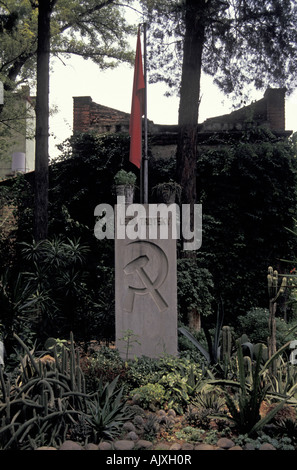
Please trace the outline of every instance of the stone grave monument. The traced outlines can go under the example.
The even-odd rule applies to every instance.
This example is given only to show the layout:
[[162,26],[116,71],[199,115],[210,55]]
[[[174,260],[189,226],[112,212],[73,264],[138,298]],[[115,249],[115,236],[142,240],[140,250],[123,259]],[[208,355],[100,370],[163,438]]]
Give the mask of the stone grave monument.
[[[149,204],[144,206],[146,211],[144,216],[139,217],[138,224],[142,224],[142,237],[133,239],[129,237],[123,227],[128,228],[132,218],[125,214],[119,215],[116,210],[115,225],[115,231],[117,235],[117,227],[121,226],[122,239],[115,235],[115,300],[116,346],[120,353],[122,358],[132,358],[144,355],[149,357],[156,358],[164,354],[177,355],[177,294],[176,255],[176,240],[172,235],[172,214],[168,210],[168,217],[158,215],[150,216]],[[168,236],[161,237],[159,229],[167,225]],[[151,238],[150,226],[157,227],[157,238]]]

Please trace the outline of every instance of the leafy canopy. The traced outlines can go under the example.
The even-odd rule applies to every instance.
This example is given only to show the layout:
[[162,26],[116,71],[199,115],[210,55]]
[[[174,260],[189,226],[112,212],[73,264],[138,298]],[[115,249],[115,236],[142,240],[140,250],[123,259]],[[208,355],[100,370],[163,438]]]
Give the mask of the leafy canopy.
[[[109,67],[115,67],[119,61],[131,62],[133,54],[128,49],[127,35],[133,31],[133,27],[125,21],[123,4],[120,5],[113,0],[89,0],[82,2],[75,0],[58,0],[55,5],[51,17],[51,53],[60,58],[69,54],[75,54],[85,58],[91,58],[102,69]],[[6,0],[0,3],[0,15],[3,19],[0,31],[1,42],[0,65],[0,78],[8,88],[16,84],[35,78],[36,53],[37,45],[37,28],[38,10],[34,1],[24,0]],[[129,5],[130,0],[126,0],[125,6]],[[7,21],[13,17],[13,21]]]
[[[225,93],[230,94],[237,91],[241,96],[243,88],[249,85],[259,89],[263,89],[269,87],[286,87],[289,91],[296,87],[296,64],[297,34],[296,28],[297,12],[297,0],[231,0],[227,1],[217,0],[201,0],[195,4],[195,12],[198,22],[205,26],[205,33],[203,49],[202,66],[204,72],[214,77],[214,81]],[[178,91],[181,77],[181,69],[183,50],[183,39],[185,32],[185,27],[184,23],[186,4],[185,0],[142,0],[143,9],[148,21],[149,28],[148,35],[148,64],[150,68],[152,82],[165,81],[171,91]],[[203,10],[203,15],[199,16],[199,7]]]

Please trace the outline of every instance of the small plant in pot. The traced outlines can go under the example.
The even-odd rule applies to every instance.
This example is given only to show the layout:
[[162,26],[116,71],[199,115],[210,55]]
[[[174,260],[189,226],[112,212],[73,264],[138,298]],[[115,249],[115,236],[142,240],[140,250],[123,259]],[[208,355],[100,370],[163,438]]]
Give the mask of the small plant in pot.
[[165,202],[163,203],[169,204],[177,202],[180,200],[181,192],[182,188],[179,184],[172,180],[168,182],[161,183],[153,187],[152,191],[157,197],[160,202]]
[[125,202],[129,204],[133,203],[134,191],[136,180],[137,179],[136,175],[132,172],[128,172],[122,169],[116,173],[116,174],[114,178],[115,186],[116,184],[116,192],[117,196],[124,196],[125,198]]

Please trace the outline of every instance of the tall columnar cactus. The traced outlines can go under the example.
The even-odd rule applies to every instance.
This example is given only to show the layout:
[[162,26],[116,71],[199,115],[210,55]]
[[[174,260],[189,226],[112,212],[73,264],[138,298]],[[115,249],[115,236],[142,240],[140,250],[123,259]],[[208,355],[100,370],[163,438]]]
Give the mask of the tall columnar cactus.
[[231,328],[228,326],[223,326],[222,329],[222,351],[223,359],[227,359],[230,360],[231,354],[231,343],[232,339],[231,334]]
[[85,392],[84,376],[79,363],[79,357],[75,352],[72,334],[69,351],[64,348],[59,358],[54,350],[55,361],[49,364],[38,361],[20,338],[14,335],[26,353],[21,359],[20,374],[15,383],[11,383],[10,379],[5,379],[2,369],[0,367],[0,448],[9,449],[24,445],[29,435],[32,444],[38,435],[39,440],[59,439],[68,431],[71,426],[87,409],[87,396]]
[[[276,325],[275,316],[277,305],[277,301],[280,295],[284,293],[287,285],[287,281],[286,276],[282,278],[281,284],[279,287],[279,278],[278,271],[269,266],[268,269],[267,281],[268,283],[269,307],[269,329],[268,346],[269,358],[273,356],[276,352]],[[276,375],[276,363],[277,362],[273,361],[270,368],[270,372],[272,375]]]

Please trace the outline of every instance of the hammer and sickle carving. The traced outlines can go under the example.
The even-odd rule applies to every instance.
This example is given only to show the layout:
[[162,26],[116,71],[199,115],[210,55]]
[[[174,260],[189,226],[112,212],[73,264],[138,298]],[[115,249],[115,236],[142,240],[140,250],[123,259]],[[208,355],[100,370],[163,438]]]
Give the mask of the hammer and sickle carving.
[[[124,303],[124,310],[132,313],[133,310],[135,295],[144,295],[149,294],[156,304],[160,312],[164,311],[168,308],[168,304],[164,299],[158,289],[163,285],[168,273],[168,260],[163,250],[158,246],[150,242],[142,241],[131,242],[130,245],[141,244],[141,248],[145,248],[145,254],[140,254],[137,256],[124,267],[124,273],[127,275],[137,275],[141,282],[142,287],[137,287],[129,284]],[[158,264],[154,268],[156,273],[156,277],[152,279],[145,268],[149,263],[151,259],[149,255],[150,253],[156,255],[154,258],[157,259]]]

